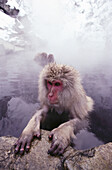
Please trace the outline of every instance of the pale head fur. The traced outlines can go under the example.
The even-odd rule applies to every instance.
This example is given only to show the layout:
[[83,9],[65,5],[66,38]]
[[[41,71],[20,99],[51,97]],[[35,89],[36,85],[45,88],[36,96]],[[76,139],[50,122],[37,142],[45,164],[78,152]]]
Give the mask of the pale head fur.
[[46,65],[42,71],[41,71],[39,79],[39,100],[42,106],[43,105],[49,105],[49,103],[47,97],[47,93],[46,80],[52,81],[55,80],[61,80],[63,83],[63,89],[61,93],[60,91],[59,97],[59,101],[58,108],[62,109],[64,112],[65,110],[70,112],[71,116],[75,117],[79,117],[81,119],[88,115],[88,111],[91,111],[93,108],[93,101],[90,97],[86,96],[86,94],[82,86],[79,74],[74,68],[70,66],[53,63],[50,64]]

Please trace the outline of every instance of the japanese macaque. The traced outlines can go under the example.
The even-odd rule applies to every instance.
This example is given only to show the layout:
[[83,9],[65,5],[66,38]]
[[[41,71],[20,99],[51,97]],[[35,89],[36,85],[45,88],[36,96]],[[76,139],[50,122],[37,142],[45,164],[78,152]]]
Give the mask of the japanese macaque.
[[49,130],[54,129],[50,132],[49,137],[50,141],[51,139],[51,146],[48,151],[49,154],[54,155],[61,155],[74,138],[76,133],[85,126],[85,121],[87,117],[89,112],[93,110],[93,101],[90,97],[86,96],[86,94],[81,83],[79,73],[72,67],[66,65],[62,65],[54,63],[49,63],[51,64],[46,65],[42,71],[41,71],[39,79],[39,99],[41,107],[37,111],[29,122],[25,129],[23,131],[20,137],[15,145],[15,151],[16,153],[20,152],[22,154],[30,149],[32,139],[35,135],[38,139],[39,138],[41,137],[41,133],[40,129],[45,128]]
[[49,54],[49,56],[47,53],[43,52],[44,53],[39,53],[35,56],[34,60],[39,64],[42,66],[44,66],[49,63],[53,63],[54,62],[54,58],[53,54]]

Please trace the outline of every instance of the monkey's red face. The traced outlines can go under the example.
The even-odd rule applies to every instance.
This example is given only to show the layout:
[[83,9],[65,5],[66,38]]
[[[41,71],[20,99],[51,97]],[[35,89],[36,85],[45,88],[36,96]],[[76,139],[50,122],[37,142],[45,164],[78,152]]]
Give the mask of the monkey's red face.
[[59,94],[62,90],[63,89],[63,85],[62,81],[58,80],[52,81],[52,82],[47,80],[48,95],[48,99],[51,104],[57,104],[58,102],[58,98]]

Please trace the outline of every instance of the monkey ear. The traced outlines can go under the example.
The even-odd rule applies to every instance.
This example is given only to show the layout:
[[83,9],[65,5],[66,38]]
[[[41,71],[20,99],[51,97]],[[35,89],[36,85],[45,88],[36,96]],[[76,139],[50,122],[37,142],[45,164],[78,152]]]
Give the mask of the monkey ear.
[[50,63],[54,63],[55,62],[54,57],[52,54],[47,55],[47,53],[43,52],[44,53],[39,53],[35,56],[34,61],[36,61],[39,65],[43,67],[48,64]]

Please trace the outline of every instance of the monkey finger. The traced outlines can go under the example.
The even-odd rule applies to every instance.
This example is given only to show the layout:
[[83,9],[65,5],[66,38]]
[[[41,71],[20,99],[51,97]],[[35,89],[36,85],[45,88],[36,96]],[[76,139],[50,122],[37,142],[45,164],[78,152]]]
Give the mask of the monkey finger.
[[50,148],[54,147],[52,146],[55,145],[54,142],[54,140],[51,144]]
[[61,147],[59,146],[54,150],[53,154],[56,155],[60,155],[59,152],[60,154]]
[[38,132],[33,135],[38,138],[40,141],[41,138],[41,136],[40,132]]
[[37,134],[37,138],[40,140],[41,139],[41,135],[39,134]]
[[56,150],[55,150],[53,154],[56,155],[58,155],[59,156],[63,154],[66,147],[65,147],[61,144],[59,142],[59,145]]
[[23,142],[22,142],[20,150],[20,155],[23,155],[25,147],[26,141],[25,141]]
[[19,153],[21,154],[19,155],[23,155],[24,153],[24,148],[21,148]]
[[26,145],[25,151],[28,152],[30,150],[31,142],[28,142]]
[[51,134],[48,136],[49,140],[52,140],[53,138],[53,134]]
[[17,144],[16,142],[15,149],[15,154],[18,153],[20,148],[21,144],[19,141]]
[[58,153],[59,156],[61,156],[64,152],[65,149],[63,148],[61,148]]
[[57,143],[52,143],[50,149],[48,150],[48,154],[54,155],[54,151],[58,148],[59,144]]
[[31,136],[27,139],[26,144],[25,151],[28,152],[31,146],[32,138],[33,140],[33,135],[29,135]]
[[14,145],[15,149],[17,145],[17,141]]
[[14,145],[15,147],[19,144],[21,143],[20,140],[20,138],[18,138],[18,139]]

